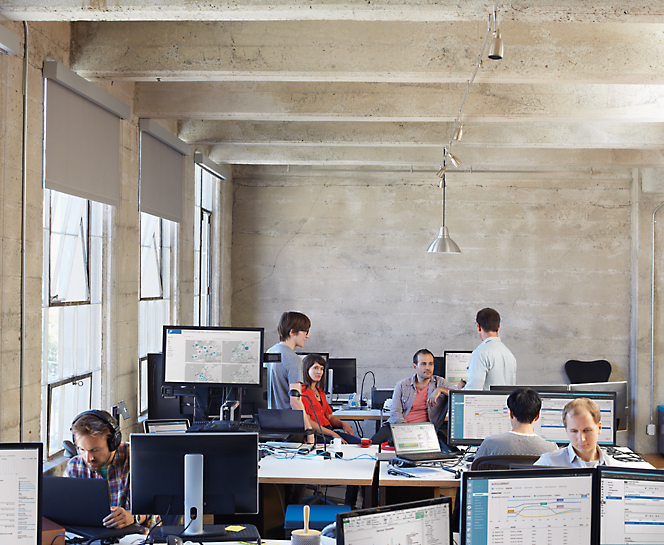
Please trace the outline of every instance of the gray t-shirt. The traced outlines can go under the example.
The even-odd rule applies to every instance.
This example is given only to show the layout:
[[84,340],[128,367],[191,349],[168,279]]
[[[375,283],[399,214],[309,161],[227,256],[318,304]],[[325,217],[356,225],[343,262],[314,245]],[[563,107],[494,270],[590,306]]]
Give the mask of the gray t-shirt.
[[475,458],[486,456],[509,456],[513,455],[526,456],[540,456],[545,453],[559,450],[556,444],[545,440],[539,436],[535,435],[529,435],[512,432],[499,434],[490,436],[484,439],[477,452]]
[[302,382],[302,360],[291,348],[284,344],[278,343],[267,350],[268,353],[277,353],[281,354],[281,362],[269,363],[268,373],[269,377],[268,382],[268,407],[272,409],[290,409],[289,384]]

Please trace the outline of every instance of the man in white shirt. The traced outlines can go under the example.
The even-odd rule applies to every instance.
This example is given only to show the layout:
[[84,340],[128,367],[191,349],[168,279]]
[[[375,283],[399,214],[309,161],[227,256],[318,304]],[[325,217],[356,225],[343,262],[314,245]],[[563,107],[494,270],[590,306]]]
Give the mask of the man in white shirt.
[[507,398],[507,405],[509,409],[512,431],[505,433],[490,436],[484,439],[477,452],[475,458],[490,456],[506,455],[539,456],[545,453],[559,450],[556,444],[545,440],[534,433],[534,423],[540,418],[541,398],[535,390],[528,388],[518,388]]
[[492,308],[484,308],[477,313],[476,319],[478,334],[483,342],[472,352],[469,363],[469,377],[464,390],[489,390],[491,385],[516,385],[516,360],[510,350],[503,344],[498,336],[498,332],[500,328],[500,314]]
[[609,456],[604,454],[597,444],[597,440],[601,430],[601,415],[599,406],[593,400],[586,398],[578,398],[571,401],[564,407],[562,419],[570,444],[565,448],[549,453],[543,454],[534,465],[564,467],[595,467],[599,465],[616,465]]

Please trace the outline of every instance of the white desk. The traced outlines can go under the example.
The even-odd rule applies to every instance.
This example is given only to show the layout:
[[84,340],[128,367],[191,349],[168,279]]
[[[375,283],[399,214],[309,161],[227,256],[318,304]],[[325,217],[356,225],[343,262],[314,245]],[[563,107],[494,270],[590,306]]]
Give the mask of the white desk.
[[399,468],[400,470],[415,476],[410,478],[402,475],[389,475],[387,470],[391,467],[389,462],[380,462],[379,479],[379,486],[400,486],[413,487],[450,488],[458,488],[460,479],[456,479],[454,473],[434,467]]
[[[344,454],[342,459],[325,459],[321,456],[310,455],[302,456],[296,456],[280,454],[267,456],[259,461],[259,483],[341,485],[349,485],[370,486],[373,481],[376,462],[375,458],[377,447],[362,448],[356,445],[342,445],[340,451]],[[365,455],[358,459],[353,459],[361,455]]]
[[[333,412],[332,415],[342,420],[352,420],[356,421],[371,420],[381,420],[381,409],[340,409]],[[385,416],[389,416],[388,412]]]

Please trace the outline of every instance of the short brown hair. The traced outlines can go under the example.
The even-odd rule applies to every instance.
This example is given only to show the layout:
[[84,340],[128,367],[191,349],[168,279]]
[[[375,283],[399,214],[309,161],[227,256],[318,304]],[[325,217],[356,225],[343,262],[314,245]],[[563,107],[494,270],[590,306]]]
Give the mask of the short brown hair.
[[499,313],[495,310],[487,307],[477,312],[476,319],[476,323],[481,327],[484,332],[497,332],[500,327],[500,317]]
[[277,326],[277,331],[282,342],[288,340],[291,331],[293,331],[297,334],[301,331],[309,331],[311,324],[310,319],[303,313],[292,311],[282,313],[282,315]]
[[563,424],[566,429],[566,423],[567,415],[578,415],[584,412],[588,412],[591,416],[596,424],[601,424],[601,414],[600,409],[596,402],[588,398],[576,398],[566,404],[563,410],[562,417]]
[[[88,413],[81,416],[72,422],[71,430],[74,435],[83,436],[83,435],[96,436],[101,435],[109,437],[113,435],[114,431],[111,426],[100,417],[92,413]],[[97,411],[105,413],[110,421],[115,422],[115,420],[111,414],[106,411]]]

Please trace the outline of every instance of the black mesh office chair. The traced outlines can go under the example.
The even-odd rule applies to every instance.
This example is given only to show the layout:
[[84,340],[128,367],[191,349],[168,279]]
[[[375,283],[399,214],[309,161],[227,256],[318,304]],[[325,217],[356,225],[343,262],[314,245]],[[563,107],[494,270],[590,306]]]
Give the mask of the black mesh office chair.
[[565,364],[565,371],[571,384],[594,382],[608,382],[611,372],[611,364],[606,360],[580,361],[581,360],[568,360]]
[[500,455],[498,456],[485,456],[474,459],[471,466],[470,470],[501,470],[510,469],[510,466],[514,464],[525,465],[532,465],[540,456]]

